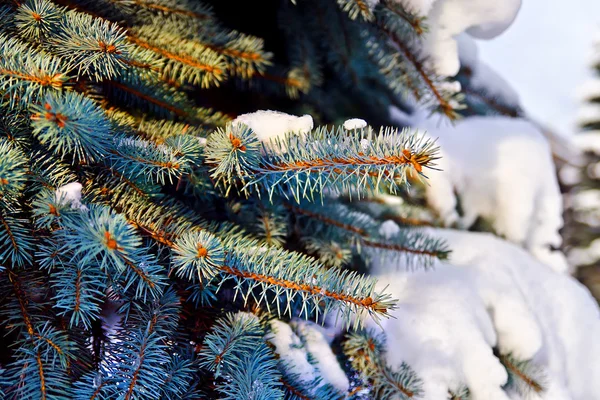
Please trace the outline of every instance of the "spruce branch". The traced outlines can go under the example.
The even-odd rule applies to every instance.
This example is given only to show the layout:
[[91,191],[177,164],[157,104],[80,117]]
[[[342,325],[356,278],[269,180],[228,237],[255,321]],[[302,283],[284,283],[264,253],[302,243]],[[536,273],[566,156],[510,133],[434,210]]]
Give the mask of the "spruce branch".
[[0,261],[9,261],[17,266],[21,266],[30,265],[33,259],[34,239],[32,233],[31,225],[28,219],[12,216],[20,214],[14,210],[13,213],[8,214],[4,208],[0,212]]
[[34,41],[46,41],[50,38],[52,33],[57,30],[64,13],[64,11],[48,0],[28,0],[19,5],[15,13],[14,18],[15,27],[19,33],[24,39]]
[[0,204],[6,209],[13,209],[18,204],[18,200],[23,190],[28,179],[28,157],[18,146],[5,139],[0,139]]
[[395,308],[395,301],[390,298],[389,294],[375,292],[375,279],[340,269],[326,269],[312,259],[304,255],[272,247],[262,247],[249,241],[242,247],[238,247],[227,253],[224,266],[219,269],[223,272],[222,281],[233,280],[236,286],[236,293],[240,293],[246,303],[251,296],[257,303],[266,305],[269,310],[274,306],[279,315],[292,315],[292,303],[298,298],[301,304],[299,314],[306,318],[314,314],[318,318],[334,311],[346,325],[357,327],[362,325],[364,317],[368,315],[376,320],[382,317],[388,317],[391,310]]
[[33,134],[41,143],[47,145],[60,157],[71,156],[75,163],[88,163],[100,160],[108,155],[110,143],[110,124],[103,111],[91,100],[75,92],[67,92],[63,93],[49,93],[45,96],[40,104],[36,104],[31,106]]
[[36,102],[48,92],[55,90],[61,90],[66,84],[69,78],[68,73],[69,68],[65,66],[63,61],[56,57],[38,52],[27,47],[14,38],[7,38],[4,34],[0,34],[0,91],[8,101],[9,107],[13,108],[19,104],[28,105]]
[[433,167],[437,152],[433,142],[406,131],[401,132],[391,129],[382,129],[378,135],[373,135],[369,132],[361,131],[357,137],[349,137],[344,129],[331,130],[319,128],[305,135],[286,135],[283,139],[277,138],[262,146],[262,155],[258,150],[258,140],[253,132],[241,124],[236,124],[217,131],[208,138],[206,149],[206,163],[213,166],[212,177],[229,188],[233,185],[232,177],[246,184],[242,191],[266,191],[271,198],[275,192],[298,202],[302,199],[312,199],[323,196],[324,191],[329,190],[334,193],[345,192],[358,188],[357,196],[361,197],[361,191],[376,192],[384,183],[392,192],[407,182],[407,172],[412,169],[422,175],[424,168]]
[[175,182],[189,167],[189,161],[184,158],[182,154],[166,144],[157,145],[151,142],[127,137],[116,137],[115,144],[111,151],[112,156],[109,162],[110,166],[129,179],[134,179],[141,178],[146,181],[151,182],[156,182],[162,184]]
[[127,41],[125,30],[113,23],[78,12],[70,11],[64,16],[64,20],[60,30],[57,35],[53,36],[52,43],[55,53],[69,62],[77,71],[77,76],[92,76],[97,82],[106,79],[111,79],[120,74],[127,67],[127,63],[131,56],[130,54],[133,50],[133,45]]
[[225,254],[224,249],[219,238],[209,232],[201,231],[191,231],[182,235],[173,243],[174,255],[172,259],[177,276],[184,277],[191,281],[195,281],[197,276],[200,282],[212,279],[217,273],[220,267],[224,264],[225,258]]
[[141,27],[137,29],[129,31],[128,37],[131,42],[148,51],[147,55],[153,59],[163,61],[161,72],[165,78],[184,84],[188,83],[206,88],[210,86],[218,85],[225,77],[225,65],[223,56],[190,40],[183,40],[166,32],[157,30],[153,27]]
[[545,390],[546,380],[545,374],[542,368],[531,361],[527,360],[519,360],[510,354],[499,354],[499,359],[506,369],[509,377],[506,388],[510,388],[522,396],[529,396],[530,393],[542,394]]
[[213,372],[216,378],[222,378],[226,381],[218,384],[217,388],[225,397],[223,398],[233,400],[242,398],[265,399],[283,399],[283,393],[280,389],[280,375],[277,370],[275,360],[263,339],[264,330],[260,325],[257,317],[244,313],[230,314],[218,320],[212,330],[205,338],[199,357],[201,366]]
[[100,317],[101,309],[101,304],[105,297],[103,290],[106,286],[106,278],[95,265],[88,265],[82,264],[78,265],[69,264],[61,266],[63,268],[56,268],[56,272],[52,274],[53,282],[58,289],[53,299],[56,303],[53,307],[59,310],[58,315],[70,315],[69,325],[74,326],[83,325],[86,329],[90,329],[93,321]]
[[150,255],[142,245],[140,238],[122,215],[113,213],[106,207],[91,205],[89,211],[76,213],[68,218],[63,218],[64,229],[55,231],[57,238],[62,244],[62,251],[70,252],[84,264],[96,264],[116,279],[122,279],[125,291],[132,286],[135,298],[156,298],[161,294],[166,278],[163,267],[158,264],[154,256]]
[[421,398],[421,387],[422,383],[415,373],[407,364],[403,363],[397,371],[388,366],[385,359],[385,343],[383,335],[376,335],[372,332],[361,331],[349,334],[343,344],[344,352],[351,361],[353,368],[361,373],[365,380],[371,384],[376,397],[380,399],[386,399],[399,398],[404,400]]
[[354,20],[360,15],[364,20],[369,21],[373,21],[374,17],[369,1],[365,0],[337,0],[338,4],[343,11],[347,12],[350,19]]

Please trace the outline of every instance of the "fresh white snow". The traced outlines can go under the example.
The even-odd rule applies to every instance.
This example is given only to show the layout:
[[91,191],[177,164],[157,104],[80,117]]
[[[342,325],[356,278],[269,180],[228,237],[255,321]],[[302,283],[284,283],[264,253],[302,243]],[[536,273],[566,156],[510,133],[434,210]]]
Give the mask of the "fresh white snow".
[[[467,229],[480,217],[492,223],[496,233],[526,248],[541,260],[559,271],[566,271],[568,267],[563,253],[549,249],[560,246],[562,240],[558,231],[562,226],[562,202],[549,145],[539,130],[530,121],[498,116],[494,117],[470,117],[451,125],[438,127],[438,121],[426,118],[413,118],[412,125],[426,131],[429,136],[436,138],[440,148],[441,159],[437,162],[439,170],[427,170],[426,195],[429,206],[437,212],[445,226],[454,226]],[[465,214],[459,215],[457,208],[459,199]]]
[[279,111],[263,110],[240,115],[231,123],[234,125],[239,123],[243,123],[252,129],[257,134],[259,141],[267,142],[272,139],[282,136],[287,133],[305,134],[309,132],[313,129],[313,118],[309,115],[305,115],[300,117],[291,115]]
[[[386,286],[400,302],[390,318],[381,322],[387,337],[388,364],[398,367],[402,361],[407,362],[424,381],[424,398],[430,400],[447,400],[447,391],[466,383],[475,399],[496,400],[518,399],[514,393],[509,396],[502,388],[507,379],[506,370],[491,351],[496,345],[502,354],[510,353],[522,360],[530,359],[545,370],[547,391],[535,399],[553,400],[566,399],[581,400],[594,399],[599,392],[600,360],[600,316],[598,308],[588,291],[570,276],[556,272],[539,262],[524,250],[491,234],[429,228],[429,234],[445,239],[453,250],[449,262],[436,264],[433,270],[412,272],[399,265],[375,262],[372,268],[382,287]],[[389,235],[393,230],[389,225],[383,229]]]
[[349,130],[360,129],[366,127],[367,125],[366,121],[362,119],[354,118],[353,119],[349,119],[345,121],[343,125],[345,130]]
[[81,203],[82,189],[82,185],[78,182],[72,182],[58,188],[55,192],[56,199],[57,203],[62,205],[66,205],[70,204],[72,209],[87,210],[87,207]]
[[285,368],[290,372],[298,374],[301,380],[305,382],[312,382],[318,377],[322,377],[322,383],[328,383],[342,392],[348,392],[349,382],[330,346],[330,342],[325,335],[324,329],[311,322],[295,319],[288,323],[277,320],[269,321],[271,332],[266,335],[265,339],[275,346],[275,351],[279,356]]
[[326,331],[320,326],[312,322],[298,319],[294,319],[290,324],[302,339],[307,353],[311,355],[315,367],[319,372],[324,381],[330,384],[342,393],[347,392],[350,385],[349,381],[345,373],[342,369],[337,359],[330,346],[330,340],[326,335]]
[[408,8],[419,14],[426,16],[429,30],[424,39],[424,53],[428,56],[434,70],[438,74],[444,76],[453,76],[457,74],[460,67],[456,37],[461,33],[466,32],[473,37],[481,39],[490,39],[497,36],[506,30],[514,20],[521,6],[521,0],[490,1],[486,0],[450,0],[416,1],[407,0]]

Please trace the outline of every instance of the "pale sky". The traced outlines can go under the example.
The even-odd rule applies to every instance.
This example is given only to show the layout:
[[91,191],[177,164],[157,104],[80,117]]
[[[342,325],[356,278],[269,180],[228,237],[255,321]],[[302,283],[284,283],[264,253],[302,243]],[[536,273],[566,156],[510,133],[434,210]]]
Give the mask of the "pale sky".
[[479,41],[480,57],[505,78],[520,95],[523,106],[531,116],[562,134],[569,135],[576,131],[575,117],[580,104],[576,91],[591,75],[589,64],[593,37],[600,35],[600,0],[523,0],[523,4],[515,22],[504,34],[490,41]]

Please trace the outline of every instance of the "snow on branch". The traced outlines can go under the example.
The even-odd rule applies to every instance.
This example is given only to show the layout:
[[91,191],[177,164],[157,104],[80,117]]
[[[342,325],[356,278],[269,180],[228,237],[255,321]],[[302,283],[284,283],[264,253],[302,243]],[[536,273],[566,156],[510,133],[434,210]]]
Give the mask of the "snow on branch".
[[430,233],[445,239],[453,250],[451,260],[437,264],[433,271],[400,272],[393,263],[380,263],[372,268],[381,285],[388,285],[399,299],[398,308],[391,313],[395,318],[387,319],[381,323],[387,337],[385,356],[390,368],[399,368],[406,362],[423,381],[423,399],[445,399],[449,390],[455,393],[466,385],[474,399],[509,400],[509,393],[520,398],[566,399],[589,399],[600,393],[600,383],[592,377],[600,375],[600,366],[596,361],[600,355],[600,345],[596,339],[600,333],[600,313],[590,293],[571,277],[549,269],[519,247],[488,234],[430,228]]
[[[551,250],[560,246],[562,240],[558,230],[562,227],[562,200],[548,143],[536,126],[524,120],[499,116],[495,117],[473,117],[467,118],[450,127],[437,127],[431,119],[414,119],[413,124],[427,130],[430,137],[437,138],[440,148],[439,168],[428,173],[428,184],[425,189],[428,204],[435,210],[445,225],[468,229],[481,217],[490,224],[496,233],[526,248],[542,261],[561,271],[567,271],[567,264],[561,252]],[[464,212],[459,213],[458,203]]]
[[[406,182],[408,170],[422,174],[425,168],[431,168],[437,158],[437,149],[434,142],[414,133],[386,128],[375,134],[369,129],[362,129],[357,135],[349,136],[344,129],[318,128],[304,135],[289,134],[272,139],[267,143],[262,142],[261,151],[257,135],[244,124],[231,124],[213,133],[208,139],[206,149],[206,162],[212,169],[212,177],[225,186],[228,192],[238,181],[243,183],[242,191],[252,191],[267,192],[271,198],[275,192],[298,202],[302,199],[312,199],[321,197],[326,189],[335,192],[355,191],[360,198],[362,191],[377,191],[384,185],[394,192]],[[363,141],[368,140],[367,147]]]

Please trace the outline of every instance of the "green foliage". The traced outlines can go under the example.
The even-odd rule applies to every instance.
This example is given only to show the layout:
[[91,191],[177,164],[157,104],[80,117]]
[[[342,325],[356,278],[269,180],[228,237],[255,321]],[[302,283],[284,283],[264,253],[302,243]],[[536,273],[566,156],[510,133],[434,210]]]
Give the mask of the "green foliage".
[[[242,398],[263,399],[280,399],[284,397],[280,389],[280,375],[276,368],[275,360],[263,339],[263,330],[255,316],[239,313],[237,314],[229,314],[215,324],[213,330],[205,339],[205,350],[200,353],[201,366],[214,372],[216,378],[222,378],[224,382],[218,383],[217,388],[225,398],[233,400]],[[232,380],[233,375],[238,378]]]
[[544,371],[541,367],[530,360],[521,360],[508,353],[507,355],[500,355],[499,359],[506,369],[508,374],[508,381],[504,387],[524,397],[530,396],[534,393],[539,394],[543,393],[547,384]]
[[424,167],[433,167],[437,150],[432,142],[416,135],[389,129],[382,130],[376,136],[370,131],[361,131],[358,136],[350,137],[345,129],[330,130],[326,128],[317,129],[306,135],[289,134],[282,138],[277,138],[259,148],[258,138],[250,129],[239,123],[218,131],[208,138],[206,151],[208,164],[213,166],[212,177],[230,187],[237,181],[244,183],[242,191],[266,191],[271,199],[275,192],[298,202],[303,199],[313,200],[322,196],[325,191],[336,193],[352,192],[354,188],[362,188],[355,194],[360,198],[362,192],[376,192],[384,185],[393,191],[406,184],[408,171],[413,170],[421,174]]
[[344,352],[350,359],[354,368],[361,373],[365,382],[371,385],[375,398],[382,399],[390,399],[397,398],[405,400],[413,398],[419,398],[422,390],[421,387],[422,383],[415,373],[408,365],[404,363],[397,369],[393,369],[387,365],[384,357],[385,351],[385,343],[383,337],[372,332],[357,332],[349,335],[347,339],[344,343]]
[[[437,158],[436,144],[412,132],[389,126],[388,105],[406,107],[404,92],[453,117],[455,98],[437,88],[442,82],[419,64],[418,45],[405,47],[399,60],[392,42],[409,41],[422,34],[421,19],[387,2],[372,10],[362,1],[309,0],[280,6],[272,15],[247,16],[253,27],[235,20],[232,12],[190,0],[31,0],[1,3],[0,10],[0,326],[7,344],[0,352],[0,394],[15,399],[94,399],[302,398],[305,393],[322,399],[344,396],[319,379],[306,383],[301,376],[286,374],[263,338],[264,330],[256,317],[231,311],[276,314],[279,318],[300,317],[322,322],[333,313],[347,329],[362,326],[366,318],[388,318],[396,302],[367,275],[373,256],[402,257],[407,266],[419,267],[448,254],[444,244],[406,227],[391,237],[380,234],[378,221],[353,207],[354,201],[381,192],[401,193],[412,179],[424,179]],[[312,114],[321,126],[300,136],[293,131],[264,143],[248,126],[230,122],[237,114],[267,107]],[[351,115],[371,119],[378,129],[344,130],[339,123]],[[240,15],[257,8],[239,1]],[[394,58],[393,73],[382,67],[382,61]]]
[[105,113],[88,98],[73,92],[67,92],[63,94],[50,93],[42,100],[41,104],[33,104],[31,108],[33,134],[41,143],[46,145],[56,153],[59,158],[72,158],[74,163],[85,162],[92,162],[106,157],[108,152],[108,142],[110,138],[110,125]]

